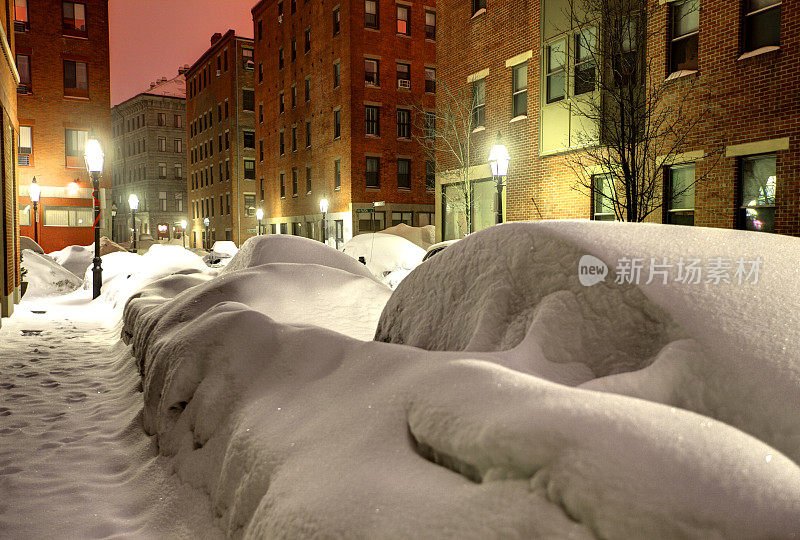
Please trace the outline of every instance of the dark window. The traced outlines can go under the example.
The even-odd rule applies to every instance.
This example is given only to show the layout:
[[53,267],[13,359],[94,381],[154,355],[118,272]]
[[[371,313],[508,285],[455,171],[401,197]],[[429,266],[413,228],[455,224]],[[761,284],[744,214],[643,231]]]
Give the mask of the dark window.
[[290,0],[290,4],[291,14],[292,14],[296,13],[296,0]]
[[230,142],[229,133],[227,130],[224,135],[225,135],[225,148],[226,150],[230,148]]
[[768,232],[775,232],[775,199],[777,179],[775,154],[742,158],[740,162],[740,190],[739,227],[748,230]]
[[671,21],[670,66],[670,72],[675,72],[698,69],[699,11],[699,0],[684,0],[680,2],[673,2],[670,6]]
[[584,31],[575,35],[575,54],[574,77],[574,91],[575,95],[579,95],[590,92],[595,91],[595,67],[594,54],[596,51],[596,37],[594,28],[589,28]]
[[259,41],[263,39],[263,24],[261,19],[257,23],[257,38]]
[[341,185],[341,163],[339,159],[335,159],[334,162],[334,189],[340,189]]
[[88,97],[88,81],[87,64],[84,62],[65,60],[63,61],[64,79],[64,92],[65,96],[76,97]]
[[435,139],[436,135],[436,119],[435,112],[431,111],[424,111],[424,127],[425,137],[429,139]]
[[291,90],[291,107],[294,108],[296,107],[297,99],[297,92],[296,85],[292,85]]
[[306,126],[306,148],[309,148],[311,145],[311,123],[310,121],[306,121],[305,128]]
[[255,111],[254,91],[251,89],[244,89],[243,92],[243,111]]
[[311,167],[306,166],[306,191],[309,195],[312,191],[312,171]]
[[410,189],[411,171],[411,160],[402,158],[397,160],[397,176],[398,188]]
[[397,109],[397,138],[410,139],[411,137],[411,119],[410,111],[406,109]]
[[305,100],[306,102],[310,101],[311,95],[311,84],[310,77],[305,78],[304,87],[304,94]]
[[86,141],[88,138],[88,131],[81,130],[65,129],[65,144],[66,166],[70,168],[81,168],[85,167],[84,156],[84,149]]
[[297,128],[296,126],[292,126],[292,152],[296,152],[297,150]]
[[279,97],[279,114],[283,114],[285,110],[284,99],[284,92],[280,92]]
[[410,35],[409,19],[410,17],[410,7],[403,5],[397,5],[397,33],[404,35]]
[[566,41],[562,39],[551,44],[547,48],[547,68],[546,81],[547,103],[552,103],[564,99],[565,95],[565,87],[566,77],[565,73],[566,55]]
[[259,123],[263,123],[263,104],[259,104],[259,115],[258,113],[259,119]]
[[339,8],[333,9],[333,36],[339,35],[340,31],[340,12]]
[[251,131],[243,131],[243,144],[245,149],[255,149],[255,132]]
[[378,0],[365,0],[365,28],[377,29],[379,28],[378,5]]
[[280,223],[280,234],[288,234],[288,227],[287,223]]
[[278,4],[278,15],[281,16],[282,16],[283,12],[283,1],[280,1]]
[[694,225],[695,164],[675,166],[667,168],[667,199],[666,217],[665,222],[670,224],[685,225],[690,226]]
[[262,179],[264,178],[260,179],[260,200],[262,200],[262,202],[265,198],[264,179]]
[[435,40],[436,38],[436,13],[431,11],[425,11],[425,35],[426,39]]
[[473,128],[485,126],[485,79],[480,79],[472,82],[472,112]]
[[334,139],[340,138],[341,134],[341,110],[334,110]]
[[285,153],[285,133],[282,129],[279,134],[279,155],[283,156]]
[[292,170],[292,196],[297,198],[298,194],[298,176],[297,167],[293,167]]
[[30,61],[30,56],[26,55],[16,54],[16,61],[17,67],[20,77],[20,84],[18,88],[18,93],[23,94],[32,94]]
[[340,64],[338,61],[333,63],[333,87],[337,89],[340,85]]
[[486,8],[486,0],[472,0],[472,12],[473,16],[479,12],[479,11],[487,9]]
[[374,59],[365,59],[365,84],[373,86],[379,86],[379,61]]
[[380,136],[380,108],[377,106],[366,105],[365,108],[365,132],[367,135]]
[[512,72],[512,117],[527,115],[527,62],[513,67]]
[[380,185],[380,158],[376,157],[366,157],[366,187],[378,188]]
[[263,162],[264,160],[264,147],[263,140],[259,140],[259,161]]
[[285,175],[284,173],[280,173],[280,196],[281,198],[285,198],[286,193],[285,184]]
[[752,51],[769,46],[779,46],[780,42],[781,0],[747,0],[745,4],[744,19],[744,52]]
[[296,38],[292,37],[290,45],[292,46],[290,47],[291,53],[291,60],[294,61],[296,60],[297,54]]
[[263,63],[261,62],[259,62],[258,69],[258,79],[259,83],[263,82],[263,74],[264,76],[263,67]]
[[398,88],[410,89],[410,64],[402,63],[397,63],[397,68],[396,70],[397,74]]
[[244,159],[244,179],[256,179],[256,165],[255,160]]
[[433,68],[425,68],[425,91],[431,93],[436,93],[436,70]]
[[306,28],[304,34],[304,51],[305,53],[309,53],[311,49],[311,32],[310,28]]
[[283,69],[284,65],[284,51],[282,47],[281,46],[278,50],[278,67],[279,69]]
[[594,175],[592,179],[592,219],[600,221],[615,221],[615,216],[613,198],[613,187],[611,177],[604,175]]
[[64,35],[87,37],[85,4],[76,2],[70,2],[64,1],[62,4],[62,24]]
[[639,41],[642,37],[639,30],[639,25],[636,18],[628,18],[628,19],[616,25],[617,40],[620,51],[614,54],[612,65],[614,76],[614,83],[618,86],[625,86],[637,83],[639,76],[639,55],[637,51],[637,46]]

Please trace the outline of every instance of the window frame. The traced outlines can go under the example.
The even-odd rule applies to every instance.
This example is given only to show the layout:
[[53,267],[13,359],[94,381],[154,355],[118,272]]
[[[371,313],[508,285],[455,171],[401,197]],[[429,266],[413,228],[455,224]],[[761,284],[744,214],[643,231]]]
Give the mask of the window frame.
[[374,105],[365,105],[365,136],[380,137],[380,106]]
[[[746,230],[766,232],[775,232],[775,220],[777,212],[778,154],[774,152],[758,154],[740,156],[737,161],[737,228],[741,230]],[[745,163],[749,161],[766,160],[768,159],[774,160],[774,173],[775,183],[773,197],[773,204],[744,205],[745,191]],[[747,209],[755,209],[757,214],[758,209],[771,209],[773,227],[772,230],[763,230],[757,227],[749,228],[747,226],[748,221],[747,214]],[[769,178],[766,185],[768,189]]]
[[[404,4],[396,4],[396,31],[397,35],[406,36],[410,37],[411,34],[410,27],[411,7]],[[401,12],[405,12],[405,19],[401,18]]]
[[411,113],[410,109],[406,109],[398,106],[397,111],[397,138],[403,140],[411,140]]
[[[380,30],[380,24],[379,17],[380,11],[379,0],[364,0],[364,6],[365,12],[364,27],[368,29],[376,30]],[[370,4],[374,5],[374,13],[369,13],[368,7]]]
[[[699,4],[700,0],[682,0],[673,2],[668,5],[669,29],[668,56],[668,64],[667,68],[669,73],[691,72],[699,70],[699,37],[700,31],[699,14]],[[680,35],[676,35],[678,28],[678,23],[679,9],[684,6],[693,2],[697,2],[697,15],[698,19],[697,28]],[[676,64],[679,57],[678,51],[684,46],[688,47],[685,52],[689,52],[694,51],[694,65],[684,66]]]
[[[783,0],[774,0],[774,3],[768,6],[753,10],[750,6],[751,0],[746,0],[743,5],[742,11],[741,32],[741,53],[747,53],[754,52],[762,49],[766,47],[780,47],[781,23],[783,18],[782,8]],[[749,30],[750,22],[756,18],[763,18],[774,10],[778,10],[777,23],[777,43],[772,43],[760,44],[756,46],[750,46],[748,42],[752,34]],[[763,27],[764,25],[752,24],[756,27]]]
[[[397,158],[397,186],[399,190],[411,190],[411,178],[412,160],[409,158]],[[407,171],[401,174],[401,164],[405,164],[407,167]]]
[[[668,224],[690,225],[686,223],[677,223],[681,221],[677,216],[691,216],[691,225],[694,225],[695,203],[696,163],[682,163],[664,167],[664,185],[665,187],[663,211],[663,223]],[[675,190],[675,172],[685,170],[692,168],[692,180],[691,185],[684,188],[682,193],[677,196],[682,196],[691,190],[692,208],[685,207],[675,208],[674,205],[676,197]]]
[[[528,81],[527,74],[528,62],[524,61],[511,67],[512,87],[512,118],[523,117],[527,117],[528,110],[527,105]],[[525,72],[525,82],[522,86],[518,81],[517,74],[521,72],[524,68]],[[518,98],[524,97],[524,110],[519,110]]]
[[[381,158],[377,156],[365,156],[365,188],[380,189],[380,164]],[[370,164],[374,164],[374,170],[371,170]]]

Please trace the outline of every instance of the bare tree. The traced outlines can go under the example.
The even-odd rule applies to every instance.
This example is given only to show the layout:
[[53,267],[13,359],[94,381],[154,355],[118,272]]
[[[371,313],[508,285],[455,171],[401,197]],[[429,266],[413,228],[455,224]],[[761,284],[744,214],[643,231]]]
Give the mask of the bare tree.
[[441,191],[444,201],[456,215],[462,216],[458,223],[463,235],[473,232],[473,212],[475,203],[470,175],[471,142],[473,131],[479,124],[480,109],[476,107],[476,98],[473,94],[472,86],[468,85],[456,91],[444,83],[436,81],[436,110],[426,108],[417,103],[411,104],[413,119],[412,137],[424,150],[427,160],[435,163],[436,171],[448,188]]
[[[699,0],[689,0],[674,3],[664,17],[665,6],[653,0],[569,0],[571,28],[564,30],[571,40],[574,62],[571,66],[574,83],[573,96],[564,100],[581,127],[574,135],[570,146],[581,150],[570,154],[565,159],[577,178],[575,189],[591,196],[612,211],[617,220],[641,222],[664,205],[664,168],[689,146],[698,143],[701,125],[712,112],[710,84],[700,85],[697,78],[697,36],[692,30],[699,18]],[[686,30],[685,42],[666,47],[671,64],[666,71],[662,54],[648,54],[647,48],[666,42],[670,29],[674,34]],[[690,183],[673,187],[672,197],[680,197],[708,175],[708,170]],[[548,60],[553,51],[547,49]]]

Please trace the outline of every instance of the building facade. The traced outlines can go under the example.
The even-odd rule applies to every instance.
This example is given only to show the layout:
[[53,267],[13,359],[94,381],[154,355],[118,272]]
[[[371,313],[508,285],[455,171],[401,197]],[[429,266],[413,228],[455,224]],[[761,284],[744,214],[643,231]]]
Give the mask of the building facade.
[[[256,214],[256,169],[253,40],[236,35],[232,29],[225,34],[215,34],[211,39],[211,46],[186,72],[187,97],[188,183],[190,220],[191,225],[190,240],[193,247],[210,247],[215,240],[232,240],[238,245],[257,233]],[[207,228],[204,223],[206,218],[210,221]]]
[[[662,207],[648,216],[646,221],[765,231],[800,236],[800,156],[797,100],[785,89],[797,84],[800,61],[800,15],[777,0],[726,2],[719,0],[647,0],[642,4],[647,15],[644,52],[639,61],[651,84],[661,87],[672,114],[697,114],[700,119],[663,161],[654,160],[662,181],[655,190]],[[473,229],[491,225],[496,219],[497,195],[486,159],[499,131],[512,159],[505,185],[503,215],[506,220],[577,219],[614,219],[606,192],[598,188],[580,189],[574,165],[576,156],[588,155],[581,132],[599,131],[580,110],[587,99],[601,99],[602,78],[585,52],[596,34],[569,17],[570,0],[539,0],[528,3],[442,0],[438,45],[439,81],[472,95],[482,125],[471,134],[470,177],[474,189]],[[447,203],[458,189],[452,164],[443,159],[437,171],[437,236],[446,240],[464,235],[464,218]],[[588,167],[580,173],[591,178],[592,187],[603,181]]]
[[17,142],[19,135],[17,116],[17,86],[20,80],[15,63],[14,3],[12,0],[4,0],[6,10],[0,10],[0,48],[2,48],[2,59],[0,63],[0,125],[2,129],[2,143],[0,155],[0,326],[3,318],[13,314],[15,303],[19,302],[21,281],[20,268],[19,215],[17,202],[18,192],[16,154]]
[[416,3],[400,2],[382,5],[376,0],[354,0],[333,5],[289,0],[263,0],[252,9],[255,37],[257,173],[258,204],[264,211],[266,232],[298,235],[321,240],[324,234],[320,201],[325,198],[329,204],[324,226],[325,241],[337,247],[357,233],[383,229],[402,222],[414,226],[433,224],[433,166],[419,141],[419,116],[435,108],[436,74],[436,3],[432,0]]
[[[88,0],[77,2],[57,0],[17,0],[15,8],[16,63],[21,80],[18,90],[18,114],[20,121],[19,158],[20,206],[25,209],[30,205],[29,188],[34,176],[41,187],[41,198],[37,217],[28,212],[21,214],[21,234],[38,240],[46,252],[76,244],[85,245],[93,243],[93,208],[92,185],[83,160],[84,143],[91,136],[97,137],[108,155],[110,142],[110,86],[108,0]],[[101,180],[101,234],[110,236],[110,212],[106,211],[106,190],[111,184],[110,162]]]
[[[185,72],[188,67],[179,69],[178,76],[168,80],[164,78],[152,83],[149,89],[119,104],[112,109],[113,161],[112,212],[114,241],[126,243],[130,241],[134,229],[139,240],[145,234],[160,242],[183,238],[182,220],[188,220],[186,121],[186,89]],[[129,198],[133,193],[139,199],[139,207],[135,214],[135,228],[133,222],[134,214],[129,207]]]

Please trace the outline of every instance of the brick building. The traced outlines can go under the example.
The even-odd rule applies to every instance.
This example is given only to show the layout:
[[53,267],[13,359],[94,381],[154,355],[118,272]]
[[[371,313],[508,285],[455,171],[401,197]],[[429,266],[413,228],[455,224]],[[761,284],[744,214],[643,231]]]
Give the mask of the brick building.
[[[779,0],[728,2],[721,0],[648,0],[648,38],[645,61],[654,68],[649,75],[665,81],[668,97],[690,84],[696,93],[688,109],[698,108],[701,98],[711,103],[710,111],[663,167],[663,209],[650,215],[649,221],[729,228],[753,229],[800,236],[800,130],[798,102],[788,90],[800,84],[800,13],[784,7]],[[442,0],[437,48],[439,80],[452,87],[471,90],[484,117],[483,128],[472,134],[471,177],[475,183],[478,228],[493,224],[496,207],[495,189],[486,159],[499,131],[512,159],[505,194],[504,215],[507,220],[554,219],[562,218],[613,219],[599,197],[576,190],[576,175],[568,162],[581,149],[576,133],[585,119],[575,113],[578,101],[594,90],[580,86],[580,70],[588,66],[581,54],[581,34],[564,14],[568,12],[569,0],[539,0],[527,3],[503,0],[489,4],[481,0],[466,3]],[[460,236],[459,216],[447,211],[448,174],[447,163],[441,163],[437,173],[437,235],[444,239]],[[670,191],[677,181],[693,186],[680,198]],[[527,107],[521,112],[515,110],[524,98]]]
[[[186,72],[187,96],[188,184],[191,231],[190,235],[191,245],[195,247],[209,246],[216,240],[233,240],[238,245],[256,233],[255,202],[257,190],[256,171],[253,40],[235,35],[232,29],[225,34],[214,34],[211,39],[211,46]],[[204,222],[205,217],[209,219],[208,236]]]
[[126,242],[131,240],[132,214],[128,203],[131,193],[139,198],[139,207],[136,213],[136,235],[149,235],[159,242],[182,238],[181,220],[188,220],[186,172],[186,83],[185,76],[187,67],[179,69],[177,76],[169,80],[165,77],[151,84],[149,89],[115,106],[112,110],[113,151],[113,184],[112,193],[113,237],[115,241]]
[[2,129],[3,142],[0,157],[0,326],[4,317],[9,317],[13,312],[15,303],[19,301],[21,277],[20,272],[20,254],[17,194],[16,142],[19,136],[17,117],[17,100],[16,89],[19,82],[19,76],[15,63],[15,36],[13,15],[15,3],[11,0],[4,0],[5,9],[0,11],[0,48],[2,48],[2,61],[0,61],[0,125]]
[[[263,0],[253,8],[256,74],[258,204],[263,206],[267,231],[322,239],[320,199],[327,199],[330,205],[326,219],[326,240],[337,247],[357,233],[380,229],[402,222],[415,226],[433,224],[433,175],[420,144],[412,138],[416,131],[413,111],[433,110],[435,103],[436,57],[436,10],[434,0],[415,3],[401,1],[380,6],[378,0],[357,0],[334,4],[289,0]],[[374,208],[373,203],[386,203]]]
[[[30,204],[28,189],[34,177],[42,188],[38,219],[33,220],[29,212],[21,216],[21,234],[32,237],[37,236],[45,251],[54,251],[73,244],[88,245],[93,243],[92,185],[83,160],[84,142],[94,133],[108,155],[110,144],[110,94],[108,0],[88,0],[77,2],[54,0],[29,1],[17,0],[15,9],[16,61],[21,79],[18,91],[18,114],[20,121],[19,155],[20,204],[23,209]],[[110,165],[107,165],[101,183],[102,234],[110,236],[110,212],[106,212],[106,188],[111,185]],[[38,222],[38,235],[33,226],[33,222]]]

